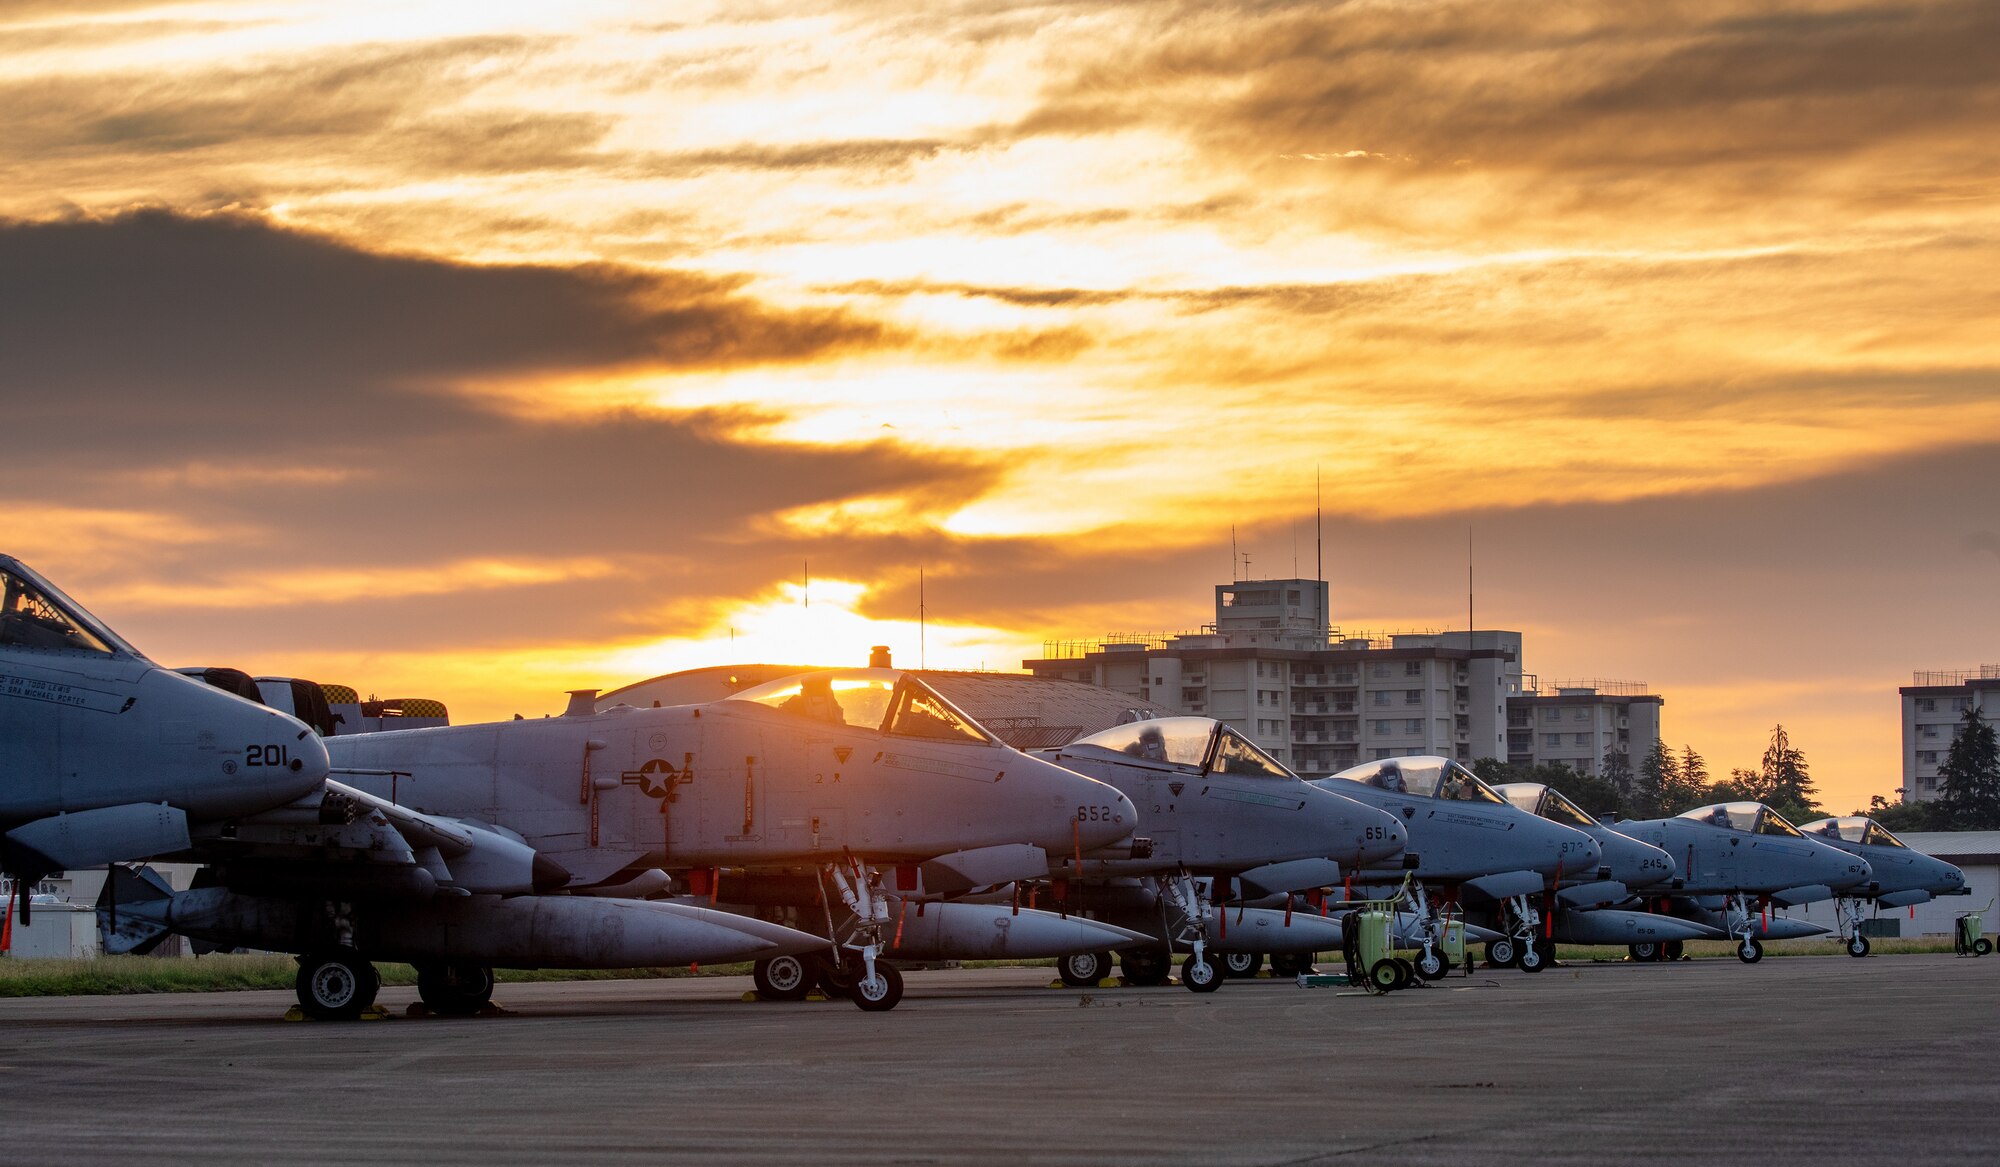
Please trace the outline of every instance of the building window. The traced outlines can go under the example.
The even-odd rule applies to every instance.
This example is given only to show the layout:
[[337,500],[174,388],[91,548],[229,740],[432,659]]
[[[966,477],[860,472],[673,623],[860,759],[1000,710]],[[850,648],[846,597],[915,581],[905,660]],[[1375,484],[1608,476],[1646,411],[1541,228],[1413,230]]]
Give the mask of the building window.
[[1405,690],[1405,705],[1421,705],[1423,702],[1423,690]]
[[1921,728],[1921,737],[1928,739],[1935,739],[1937,736],[1937,726],[1933,725],[1926,725]]
[[1378,760],[1392,756],[1395,751],[1385,748],[1374,748],[1370,750],[1371,760]]
[[1378,663],[1372,666],[1371,675],[1378,678],[1387,678],[1390,674],[1389,666],[1385,663]]
[[1585,721],[1590,719],[1590,709],[1583,707],[1576,707],[1573,712],[1573,720],[1580,721]]
[[1935,791],[1937,787],[1937,779],[1933,777],[1923,777],[1919,779],[1919,789],[1925,791]]
[[1423,732],[1423,724],[1422,719],[1418,718],[1406,719],[1404,732],[1410,734],[1419,734]]
[[1377,706],[1387,706],[1389,703],[1389,692],[1385,690],[1373,692],[1373,704]]
[[1559,748],[1562,743],[1562,735],[1558,733],[1543,734],[1544,748]]
[[1918,698],[1915,702],[1916,710],[1920,712],[1935,712],[1936,706],[1935,700],[1930,698]]
[[1423,662],[1420,660],[1405,661],[1405,676],[1421,676],[1423,672]]
[[1928,750],[1924,751],[1918,751],[1916,756],[1918,764],[1934,764],[1937,762],[1938,752],[1934,750]]
[[1576,746],[1586,746],[1590,744],[1590,735],[1583,733],[1573,734],[1572,744]]
[[1543,719],[1547,722],[1559,722],[1561,719],[1561,710],[1557,708],[1549,708],[1544,710]]
[[1957,697],[1952,699],[1952,712],[1957,713],[1963,713],[1969,706],[1969,698],[1965,697]]
[[1385,736],[1392,733],[1392,722],[1387,720],[1375,720],[1371,722],[1372,732],[1379,736]]

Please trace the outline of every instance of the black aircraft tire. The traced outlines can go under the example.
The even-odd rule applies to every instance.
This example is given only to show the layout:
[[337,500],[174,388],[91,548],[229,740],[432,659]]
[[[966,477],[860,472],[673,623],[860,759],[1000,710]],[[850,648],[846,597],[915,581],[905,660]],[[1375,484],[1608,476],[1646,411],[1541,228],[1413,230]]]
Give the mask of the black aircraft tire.
[[1312,967],[1312,957],[1308,954],[1279,954],[1270,955],[1270,968],[1274,975],[1282,977],[1294,977],[1308,972]]
[[846,961],[836,965],[831,959],[818,961],[817,985],[828,998],[846,999],[851,996],[855,983],[861,978],[861,967],[857,957],[850,964]]
[[1870,950],[1870,943],[1868,938],[1857,933],[1847,941],[1846,948],[1849,955],[1856,958],[1866,957]]
[[1516,942],[1510,937],[1503,937],[1486,943],[1485,953],[1488,966],[1496,968],[1510,967],[1514,964],[1517,947]]
[[1551,962],[1553,951],[1552,947],[1545,947],[1538,939],[1524,943],[1520,943],[1515,965],[1521,972],[1536,973],[1544,970]]
[[1754,938],[1746,938],[1739,946],[1737,953],[1738,959],[1747,964],[1755,964],[1763,958],[1763,948],[1760,942]]
[[1440,949],[1433,948],[1419,949],[1419,954],[1413,963],[1414,970],[1418,976],[1427,981],[1440,979],[1450,971],[1450,964]]
[[303,1014],[316,1020],[354,1020],[372,1003],[379,988],[379,978],[372,966],[352,949],[333,949],[304,955],[299,958],[300,969],[295,982],[296,995]]
[[1312,971],[1312,955],[1308,953],[1270,953],[1270,971],[1281,977],[1291,977]]
[[1634,962],[1651,962],[1663,959],[1662,945],[1657,941],[1636,942],[1628,946],[1628,955]]
[[1249,953],[1227,952],[1216,954],[1223,971],[1227,977],[1235,979],[1254,978],[1264,965],[1265,957],[1260,953]]
[[1130,985],[1151,987],[1165,985],[1171,973],[1171,955],[1164,950],[1148,949],[1132,949],[1122,953],[1120,959],[1121,974]]
[[1672,962],[1681,960],[1683,956],[1685,947],[1684,942],[1680,940],[1672,940],[1664,944],[1661,959]]
[[1182,984],[1191,991],[1198,993],[1207,993],[1217,991],[1226,976],[1220,961],[1205,955],[1198,957],[1191,955],[1183,961],[1181,968]]
[[893,1009],[901,999],[904,991],[903,975],[893,966],[879,960],[876,964],[876,977],[872,980],[864,978],[856,981],[851,991],[851,996],[855,1004],[864,1011],[881,1012]]
[[1109,953],[1101,952],[1065,955],[1057,960],[1058,976],[1064,985],[1077,988],[1095,987],[1110,972],[1111,958]]
[[766,1001],[790,1002],[803,1000],[815,985],[819,976],[815,961],[798,954],[757,960],[753,965],[753,981],[757,994]]
[[494,974],[491,968],[470,964],[427,964],[417,966],[419,996],[431,1013],[449,1016],[468,1016],[476,1013],[490,1002],[494,988]]

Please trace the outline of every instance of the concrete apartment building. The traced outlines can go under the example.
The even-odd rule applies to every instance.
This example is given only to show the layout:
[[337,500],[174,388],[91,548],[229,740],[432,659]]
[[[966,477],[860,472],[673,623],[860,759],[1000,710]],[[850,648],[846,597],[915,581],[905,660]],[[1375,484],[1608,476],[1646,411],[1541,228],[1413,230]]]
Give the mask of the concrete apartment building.
[[1939,769],[1956,734],[1959,723],[1967,708],[1978,708],[1989,723],[2000,716],[2000,665],[1990,664],[1963,670],[1914,672],[1912,685],[1901,688],[1903,779],[1901,790],[1905,802],[1933,800],[1940,795]]
[[1662,697],[1646,692],[1643,684],[1612,681],[1567,681],[1541,685],[1528,676],[1520,692],[1508,698],[1507,752],[1501,756],[1513,764],[1564,764],[1581,773],[1602,774],[1604,757],[1614,749],[1626,755],[1635,769],[1660,738]]
[[[1659,699],[1593,689],[1541,696],[1534,680],[1522,673],[1522,634],[1498,630],[1398,634],[1385,637],[1345,636],[1331,624],[1327,582],[1305,579],[1239,580],[1215,587],[1215,622],[1197,633],[1046,643],[1043,657],[1022,662],[1034,674],[1112,688],[1169,709],[1225,720],[1302,774],[1323,774],[1382,757],[1437,754],[1467,762],[1489,757],[1536,761],[1560,759],[1593,774],[1613,741],[1646,751],[1657,737]],[[1553,729],[1537,732],[1514,749],[1514,721],[1533,720],[1544,709],[1560,709],[1564,718],[1561,745],[1541,745]],[[1570,743],[1587,734],[1595,755]],[[1532,707],[1517,713],[1515,703],[1525,699]]]

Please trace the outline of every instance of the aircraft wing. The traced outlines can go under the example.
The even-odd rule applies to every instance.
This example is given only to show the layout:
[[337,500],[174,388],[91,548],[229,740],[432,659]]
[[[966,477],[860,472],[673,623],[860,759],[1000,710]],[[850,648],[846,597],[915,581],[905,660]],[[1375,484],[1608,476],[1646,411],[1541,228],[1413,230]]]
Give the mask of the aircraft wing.
[[429,898],[436,895],[519,894],[547,891],[569,883],[570,873],[501,826],[418,812],[330,779],[319,790],[275,810],[205,826],[195,834],[187,857],[218,866],[226,882],[261,891],[302,891],[353,898]]

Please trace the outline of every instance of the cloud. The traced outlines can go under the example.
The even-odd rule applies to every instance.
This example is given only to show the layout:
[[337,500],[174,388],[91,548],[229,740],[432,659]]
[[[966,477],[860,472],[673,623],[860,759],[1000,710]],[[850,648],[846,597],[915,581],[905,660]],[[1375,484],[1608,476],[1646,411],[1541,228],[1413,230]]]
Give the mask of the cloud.
[[[787,362],[880,341],[881,326],[841,312],[776,310],[740,293],[729,279],[601,268],[481,267],[370,253],[240,216],[194,218],[145,211],[107,220],[0,227],[0,346],[10,357],[1,388],[17,505],[55,508],[99,532],[86,547],[54,548],[91,583],[156,574],[173,585],[115,592],[127,611],[172,609],[174,595],[205,586],[231,598],[229,615],[206,603],[180,605],[189,630],[217,631],[235,620],[289,643],[306,628],[348,627],[350,637],[451,638],[528,594],[561,594],[573,585],[597,603],[538,607],[537,635],[612,629],[660,586],[728,591],[765,566],[706,569],[702,562],[764,516],[869,495],[975,490],[990,472],[975,458],[918,451],[879,440],[846,447],[810,447],[736,437],[745,418],[729,411],[609,409],[528,414],[477,389],[484,381],[562,374],[572,386],[596,370],[711,370]],[[110,538],[154,513],[173,518],[128,555],[106,555]],[[269,604],[320,609],[267,619],[247,615],[261,574],[271,579]],[[478,588],[412,586],[424,572],[439,580],[476,579]],[[586,572],[534,570],[574,562],[612,565]],[[467,602],[475,591],[504,592],[506,600]]]

